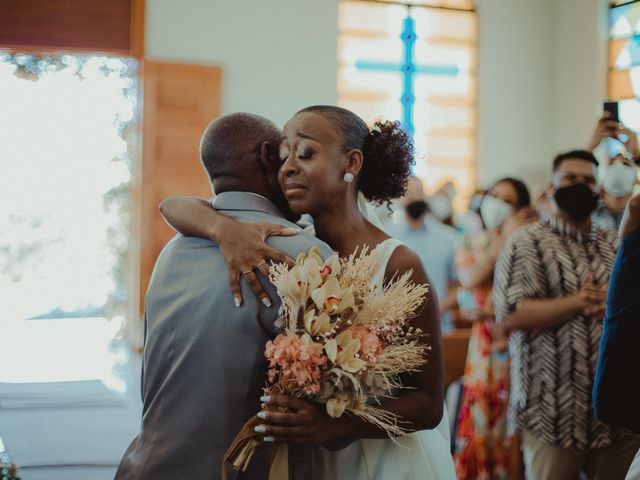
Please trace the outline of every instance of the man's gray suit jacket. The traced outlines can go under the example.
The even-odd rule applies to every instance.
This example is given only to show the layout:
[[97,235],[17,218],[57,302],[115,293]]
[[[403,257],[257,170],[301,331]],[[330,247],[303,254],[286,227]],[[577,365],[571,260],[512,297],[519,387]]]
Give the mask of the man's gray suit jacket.
[[[145,334],[142,391],[144,405],[141,431],[126,450],[115,479],[188,480],[219,479],[224,453],[244,423],[260,410],[260,398],[266,378],[265,344],[277,334],[274,324],[280,303],[274,287],[262,276],[263,283],[275,305],[269,308],[263,306],[251,291],[246,281],[242,281],[243,305],[235,307],[225,262],[217,245],[207,240],[177,235],[164,248],[157,260],[145,300]],[[243,192],[224,192],[214,199],[214,208],[241,222],[265,221],[295,228],[270,201],[261,196]],[[293,258],[313,245],[319,246],[324,257],[332,251],[313,236],[301,232],[291,237],[269,237],[268,243]],[[263,447],[253,459],[249,471],[236,478],[261,480],[267,478],[271,448]],[[310,469],[308,454],[294,454],[290,468],[297,480],[306,478]],[[236,472],[229,468],[230,478],[235,478]]]

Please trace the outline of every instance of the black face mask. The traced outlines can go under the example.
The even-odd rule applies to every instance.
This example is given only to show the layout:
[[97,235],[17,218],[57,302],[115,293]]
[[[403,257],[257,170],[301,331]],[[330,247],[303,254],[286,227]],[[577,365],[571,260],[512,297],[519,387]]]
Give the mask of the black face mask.
[[598,203],[599,197],[589,186],[584,183],[577,183],[569,186],[558,188],[555,194],[554,199],[558,207],[566,212],[569,216],[578,221],[582,221],[589,217],[596,208]]
[[405,207],[405,210],[410,217],[414,219],[418,219],[425,213],[427,209],[427,205],[425,201],[416,201],[409,204]]

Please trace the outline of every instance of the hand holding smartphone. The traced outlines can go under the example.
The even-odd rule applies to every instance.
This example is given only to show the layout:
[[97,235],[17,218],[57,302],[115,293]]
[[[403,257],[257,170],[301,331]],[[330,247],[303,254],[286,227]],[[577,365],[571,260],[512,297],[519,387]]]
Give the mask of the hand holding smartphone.
[[619,113],[618,102],[612,101],[605,101],[603,104],[603,111],[609,114],[607,120],[611,121],[620,122]]

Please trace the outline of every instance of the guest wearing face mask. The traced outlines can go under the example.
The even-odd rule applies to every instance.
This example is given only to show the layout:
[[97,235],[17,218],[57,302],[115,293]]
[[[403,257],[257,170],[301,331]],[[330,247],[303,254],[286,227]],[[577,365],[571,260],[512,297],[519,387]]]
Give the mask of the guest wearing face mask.
[[593,218],[594,223],[602,228],[618,231],[627,204],[633,193],[634,186],[638,183],[638,168],[634,162],[632,156],[627,152],[623,152],[610,159],[606,170],[602,184],[602,200],[595,212]]
[[588,148],[598,158],[607,162],[607,166],[602,184],[602,199],[593,216],[594,223],[603,228],[617,230],[619,226],[627,203],[631,197],[634,186],[637,182],[638,172],[636,165],[640,160],[640,149],[636,133],[618,121],[609,119],[609,113],[605,112],[598,122],[590,140]]
[[478,232],[484,229],[484,226],[480,214],[480,210],[482,202],[487,193],[486,189],[477,189],[470,199],[467,211],[456,217],[456,221],[455,224],[458,231],[466,234],[470,234]]
[[451,227],[442,223],[433,217],[431,210],[431,202],[426,202],[422,183],[416,176],[411,176],[408,183],[407,192],[401,203],[404,208],[404,216],[396,222],[386,227],[387,233],[403,242],[413,249],[419,256],[424,268],[428,273],[433,287],[438,297],[441,316],[442,331],[445,332],[452,329],[450,311],[456,304],[456,298],[455,293],[458,285],[455,269],[455,252],[459,240],[457,232]]
[[480,214],[487,230],[465,236],[457,261],[459,281],[464,288],[459,290],[458,301],[461,312],[473,323],[463,381],[462,395],[456,435],[454,456],[458,479],[506,479],[513,463],[518,463],[511,454],[513,440],[507,436],[506,421],[509,381],[509,367],[508,356],[499,346],[504,347],[504,339],[496,337],[492,299],[493,275],[496,259],[504,244],[504,239],[521,226],[536,219],[530,204],[530,193],[522,181],[511,178],[504,178],[495,183],[484,198],[480,207]]
[[623,479],[640,444],[640,440],[602,422],[595,417],[591,396],[599,348],[608,282],[616,251],[616,233],[593,225],[591,216],[598,204],[599,190],[596,181],[597,160],[590,152],[579,150],[558,155],[553,163],[552,182],[548,190],[552,208],[549,216],[514,233],[508,240],[498,260],[495,272],[494,299],[496,318],[510,334],[509,343],[511,386],[509,401],[509,432],[522,432],[522,448],[527,477],[538,480],[555,479],[578,479],[582,471],[590,478]]
[[453,227],[453,200],[456,194],[456,190],[453,182],[448,181],[439,188],[432,196],[428,197],[428,202],[430,213],[440,222],[446,225]]

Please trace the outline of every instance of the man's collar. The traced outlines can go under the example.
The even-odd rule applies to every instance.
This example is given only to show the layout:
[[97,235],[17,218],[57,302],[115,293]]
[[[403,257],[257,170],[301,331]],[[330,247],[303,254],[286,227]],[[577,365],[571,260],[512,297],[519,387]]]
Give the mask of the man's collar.
[[596,231],[594,223],[592,222],[589,230],[585,231],[579,229],[568,222],[554,215],[551,215],[545,219],[541,219],[541,223],[547,224],[554,232],[562,236],[566,236],[575,239],[579,242],[583,242],[587,240],[592,240],[596,238]]
[[215,210],[241,211],[256,211],[265,213],[284,218],[282,212],[269,200],[261,195],[249,192],[233,191],[219,193],[211,202]]

